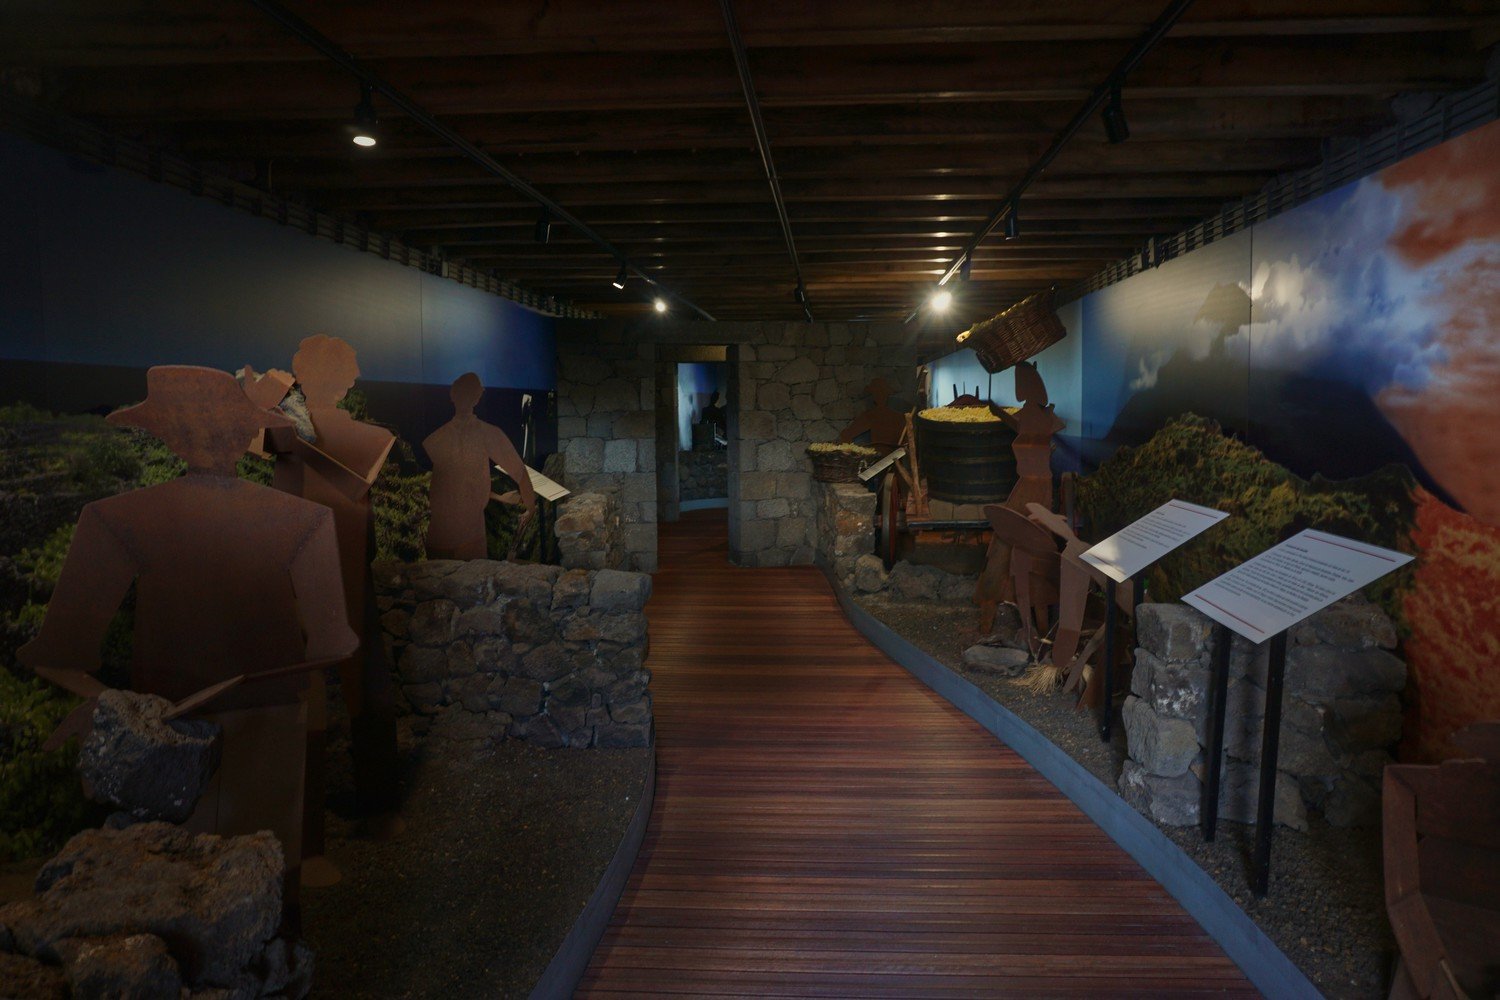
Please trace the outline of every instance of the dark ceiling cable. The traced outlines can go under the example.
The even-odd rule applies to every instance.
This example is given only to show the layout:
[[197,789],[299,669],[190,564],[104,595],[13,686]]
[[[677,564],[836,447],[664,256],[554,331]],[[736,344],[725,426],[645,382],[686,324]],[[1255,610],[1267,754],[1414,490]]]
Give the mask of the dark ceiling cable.
[[732,0],[721,0],[723,16],[738,74],[751,120],[757,147],[770,188],[778,218],[796,278],[794,297],[802,306],[807,321],[812,322],[813,318],[800,265],[786,203],[773,159],[760,105],[754,86],[743,40],[733,9]]
[[[1163,12],[1137,40],[1129,51],[1106,78],[1094,90],[1070,120],[1054,137],[1050,145],[1006,195],[999,208],[987,218],[975,233],[961,254],[953,260],[937,283],[940,287],[951,280],[963,264],[995,229],[1016,213],[1020,199],[1026,190],[1053,162],[1065,146],[1113,94],[1118,93],[1128,75],[1151,49],[1162,40],[1191,5],[1194,0],[1172,0]],[[918,315],[919,310],[914,310],[905,318],[908,323]]]
[[363,65],[329,38],[273,0],[249,0],[249,2],[287,30],[377,92],[409,118],[454,148],[475,164],[536,203],[554,218],[567,224],[620,263],[622,267],[665,295],[689,308],[706,320],[713,321],[712,315],[678,293],[670,292],[653,277],[630,264],[625,252],[617,248],[591,227],[437,119],[410,98]]

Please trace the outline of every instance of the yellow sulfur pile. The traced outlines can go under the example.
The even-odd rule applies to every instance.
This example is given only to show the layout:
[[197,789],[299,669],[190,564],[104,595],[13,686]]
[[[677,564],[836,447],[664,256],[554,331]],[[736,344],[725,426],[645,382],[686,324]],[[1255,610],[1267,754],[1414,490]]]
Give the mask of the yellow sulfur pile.
[[924,419],[941,422],[968,423],[997,422],[1001,419],[986,406],[977,407],[942,407],[926,409],[920,412],[919,416]]
[[861,445],[849,443],[833,443],[819,442],[808,445],[807,450],[808,454],[841,454],[865,457],[878,455],[879,453],[876,449]]

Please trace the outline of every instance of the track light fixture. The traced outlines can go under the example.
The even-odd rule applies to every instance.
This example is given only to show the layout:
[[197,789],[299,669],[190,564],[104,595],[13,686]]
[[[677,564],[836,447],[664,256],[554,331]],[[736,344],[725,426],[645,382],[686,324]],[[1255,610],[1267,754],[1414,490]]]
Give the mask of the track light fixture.
[[534,226],[534,236],[535,242],[545,245],[549,243],[552,224],[551,216],[544,208]]
[[626,286],[629,277],[627,264],[622,262],[621,266],[615,278],[612,283],[613,287],[618,290],[623,290]]
[[1112,88],[1101,115],[1108,141],[1112,144],[1118,144],[1128,140],[1130,133],[1123,109],[1121,89],[1118,85]]
[[1004,240],[1009,241],[1017,239],[1020,233],[1018,213],[1019,203],[1013,200],[1010,205],[1004,222]]
[[966,254],[960,265],[958,272],[959,279],[966,283],[970,280],[972,264],[972,256]]
[[374,147],[378,142],[377,126],[378,120],[372,101],[373,87],[367,84],[361,84],[361,100],[355,107],[352,121],[348,127],[352,142],[357,146],[365,148]]
[[658,296],[653,299],[653,307],[658,314],[665,314],[668,310],[668,304],[665,298]]
[[793,301],[799,304],[806,304],[806,297],[805,286],[799,281],[793,291]]
[[953,300],[953,294],[947,289],[939,286],[930,294],[928,302],[933,311],[939,313],[944,313],[951,307]]

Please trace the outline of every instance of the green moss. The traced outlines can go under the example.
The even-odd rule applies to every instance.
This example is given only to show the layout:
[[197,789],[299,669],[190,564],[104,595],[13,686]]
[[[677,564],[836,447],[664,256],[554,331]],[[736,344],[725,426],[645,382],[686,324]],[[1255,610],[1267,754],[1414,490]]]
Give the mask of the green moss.
[[[1160,562],[1148,575],[1147,586],[1152,600],[1177,600],[1184,594],[1298,531],[1311,527],[1403,551],[1414,551],[1410,536],[1415,510],[1413,478],[1403,467],[1390,466],[1362,479],[1337,482],[1322,479],[1304,480],[1264,456],[1260,451],[1225,435],[1216,422],[1188,414],[1168,424],[1142,447],[1121,449],[1093,474],[1080,480],[1077,496],[1087,538],[1104,538],[1173,497],[1228,512],[1231,517]],[[1409,584],[1410,567],[1372,584],[1365,592],[1400,622],[1399,594]]]
[[56,850],[69,836],[96,820],[97,810],[85,800],[75,771],[78,749],[76,740],[53,752],[42,751],[41,744],[76,705],[77,700],[40,681],[24,681],[6,670],[0,670],[0,860],[8,861],[38,856]]

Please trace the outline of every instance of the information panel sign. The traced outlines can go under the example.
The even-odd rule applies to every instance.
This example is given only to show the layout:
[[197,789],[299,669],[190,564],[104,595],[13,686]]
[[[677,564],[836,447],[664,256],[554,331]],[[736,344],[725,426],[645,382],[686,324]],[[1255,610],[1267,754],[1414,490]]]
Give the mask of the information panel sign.
[[1081,558],[1119,583],[1124,583],[1149,566],[1204,531],[1228,517],[1228,513],[1173,499],[1082,553]]
[[1308,529],[1238,566],[1183,597],[1184,602],[1257,644],[1295,625],[1311,615],[1412,560],[1412,556],[1319,531]]

